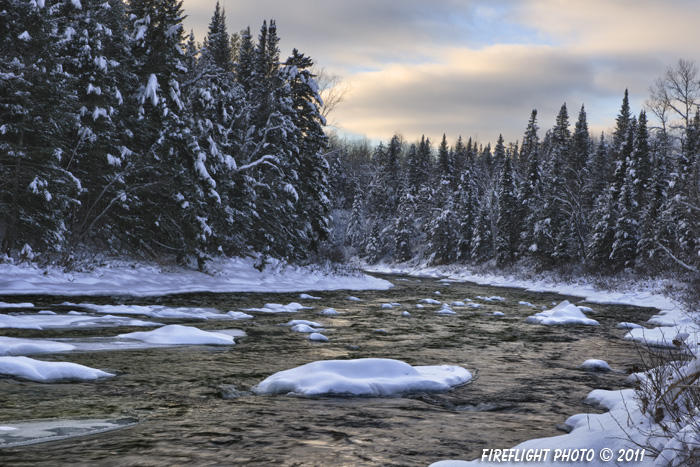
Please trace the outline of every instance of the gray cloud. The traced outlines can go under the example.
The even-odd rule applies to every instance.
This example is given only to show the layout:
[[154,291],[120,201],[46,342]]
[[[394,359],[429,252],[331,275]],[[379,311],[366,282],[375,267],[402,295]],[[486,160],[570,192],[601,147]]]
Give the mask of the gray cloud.
[[[508,142],[521,138],[531,110],[538,108],[541,133],[552,126],[560,106],[566,101],[573,125],[581,104],[585,104],[594,133],[612,126],[625,88],[630,90],[633,109],[639,112],[653,79],[680,58],[699,60],[696,20],[700,15],[700,4],[691,1],[661,2],[654,0],[592,0],[579,4],[557,0],[502,0],[498,1],[422,0],[329,0],[321,2],[311,0],[238,2],[224,0],[230,31],[236,31],[248,25],[256,32],[264,19],[276,18],[284,55],[296,47],[332,72],[341,73],[352,86],[351,94],[336,110],[332,120],[337,121],[345,132],[386,140],[396,131],[413,140],[424,133],[434,138],[478,135],[481,142],[494,141],[501,132]],[[216,2],[207,5],[189,0],[185,2],[188,28],[198,24],[197,36],[201,40]]]

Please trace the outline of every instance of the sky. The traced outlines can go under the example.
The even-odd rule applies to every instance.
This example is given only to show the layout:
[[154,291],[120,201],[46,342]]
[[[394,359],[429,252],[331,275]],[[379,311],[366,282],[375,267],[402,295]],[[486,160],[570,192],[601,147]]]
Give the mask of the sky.
[[[396,133],[411,142],[425,135],[437,143],[444,133],[452,144],[460,136],[494,144],[500,133],[508,143],[521,140],[532,110],[537,109],[541,137],[553,124],[562,105],[566,103],[573,129],[581,106],[585,104],[590,130],[595,137],[613,126],[625,89],[629,89],[631,108],[636,115],[643,107],[653,81],[681,59],[700,62],[700,1],[686,0],[480,0],[221,0],[230,33],[250,26],[256,37],[264,20],[276,20],[283,59],[295,48],[311,57],[328,73],[338,75],[349,91],[329,117],[341,135],[387,141]],[[204,37],[217,0],[184,0],[185,28],[193,30],[198,41]]]

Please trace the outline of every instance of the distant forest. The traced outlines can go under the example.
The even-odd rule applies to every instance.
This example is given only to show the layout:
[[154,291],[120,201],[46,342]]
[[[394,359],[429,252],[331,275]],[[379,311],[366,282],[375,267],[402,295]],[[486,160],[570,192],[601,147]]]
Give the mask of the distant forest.
[[290,57],[281,58],[275,21],[265,22],[255,38],[249,29],[229,35],[223,10],[217,5],[202,44],[184,33],[182,3],[174,0],[31,0],[0,0],[0,236],[5,261],[31,259],[68,266],[85,255],[115,255],[149,259],[170,258],[205,269],[208,260],[216,256],[256,255],[263,265],[266,257],[282,258],[294,262],[347,261],[356,256],[370,263],[389,262],[492,264],[503,269],[517,263],[538,268],[576,267],[609,274],[627,270],[655,273],[674,270],[697,273],[700,266],[700,76],[694,63],[681,60],[653,83],[645,109],[632,112],[626,90],[611,134],[590,135],[583,106],[572,126],[567,105],[563,105],[552,128],[542,132],[534,109],[519,142],[506,143],[501,136],[494,146],[470,139],[405,141],[399,134],[373,148],[367,141],[345,141],[324,132],[323,102],[311,59],[295,49]]

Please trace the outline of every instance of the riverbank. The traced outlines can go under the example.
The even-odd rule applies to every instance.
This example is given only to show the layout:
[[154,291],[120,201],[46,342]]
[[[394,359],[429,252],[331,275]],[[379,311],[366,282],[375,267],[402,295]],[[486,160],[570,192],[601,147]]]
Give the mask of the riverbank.
[[66,271],[58,267],[40,267],[33,263],[11,264],[0,264],[0,295],[33,295],[37,294],[71,296],[123,295],[144,297],[170,294],[204,292],[219,293],[242,292],[292,292],[342,290],[385,290],[393,286],[387,281],[353,271],[337,272],[329,268],[296,266],[270,259],[263,271],[256,269],[253,257],[212,260],[206,273],[175,266],[164,266],[152,263],[117,261],[108,262],[80,271]]

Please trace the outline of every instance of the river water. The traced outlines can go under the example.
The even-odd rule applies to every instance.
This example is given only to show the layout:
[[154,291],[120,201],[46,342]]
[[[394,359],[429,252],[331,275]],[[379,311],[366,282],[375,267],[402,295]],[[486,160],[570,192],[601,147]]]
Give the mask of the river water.
[[[0,449],[0,464],[11,466],[62,465],[158,466],[189,465],[258,466],[425,466],[440,459],[477,459],[484,448],[508,448],[528,439],[562,434],[557,429],[571,414],[600,411],[583,403],[591,389],[619,389],[626,386],[626,373],[642,363],[633,344],[622,340],[625,331],[614,327],[621,321],[645,322],[655,310],[623,306],[591,305],[601,326],[539,326],[524,322],[541,307],[572,297],[425,279],[386,276],[396,287],[387,291],[347,292],[310,292],[322,300],[301,300],[298,294],[265,294],[257,293],[172,295],[145,299],[122,297],[21,297],[40,308],[66,313],[62,302],[212,307],[225,311],[259,307],[266,303],[300,302],[316,308],[295,313],[269,314],[255,313],[255,319],[235,321],[211,320],[205,321],[155,320],[161,322],[187,324],[207,330],[238,328],[247,334],[231,347],[191,346],[119,351],[85,352],[39,356],[41,360],[70,361],[117,373],[116,377],[95,382],[46,384],[0,378],[0,425],[17,420],[58,419],[128,419],[137,422],[134,426],[105,433],[28,446]],[[395,358],[414,365],[461,365],[479,376],[471,383],[444,394],[421,394],[391,398],[256,396],[247,391],[271,374],[317,360],[367,357]],[[54,338],[110,336],[143,328],[51,330],[3,330],[3,336]],[[291,319],[306,319],[323,323],[329,343],[314,342],[282,325]],[[414,306],[424,297],[449,302],[470,299],[484,306],[479,309],[456,307],[457,315],[436,315],[437,305]],[[606,360],[616,371],[609,373],[580,370],[580,364],[591,357]],[[332,317],[318,314],[330,306],[341,313]],[[403,306],[382,310],[381,303],[399,302]],[[487,302],[477,297],[505,297],[503,302]],[[519,305],[520,301],[530,302],[538,308]],[[364,301],[346,300],[350,293]],[[0,302],[19,299],[0,296]],[[492,316],[499,310],[505,317]]]

